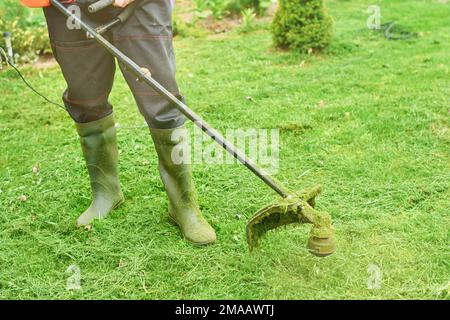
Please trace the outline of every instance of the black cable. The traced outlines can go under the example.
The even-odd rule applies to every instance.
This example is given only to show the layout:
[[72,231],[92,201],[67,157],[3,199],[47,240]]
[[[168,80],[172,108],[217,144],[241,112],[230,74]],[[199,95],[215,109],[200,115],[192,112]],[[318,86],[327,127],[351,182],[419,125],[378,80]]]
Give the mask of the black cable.
[[54,105],[65,110],[68,110],[63,106],[53,101],[48,98],[35,89],[25,78],[18,68],[10,61],[6,54],[6,53],[3,48],[0,47],[0,53],[4,56],[7,63],[9,65],[14,69],[21,79],[29,89],[30,89],[36,94],[45,100],[46,102]]
[[[394,21],[390,21],[381,25],[378,29],[375,29],[375,31],[383,32],[384,37],[389,40],[406,40],[415,37],[417,37],[417,33],[407,31],[405,27],[398,25]],[[390,32],[393,31],[395,32]]]
[[[403,27],[398,25],[396,25],[396,23],[392,21],[393,22],[388,22],[380,26],[380,30],[384,31],[384,35],[386,39],[393,40],[404,40],[412,38],[417,36],[417,33],[415,33],[408,31]],[[391,30],[394,31],[394,26],[396,30],[397,28],[397,34],[395,33],[391,33]]]

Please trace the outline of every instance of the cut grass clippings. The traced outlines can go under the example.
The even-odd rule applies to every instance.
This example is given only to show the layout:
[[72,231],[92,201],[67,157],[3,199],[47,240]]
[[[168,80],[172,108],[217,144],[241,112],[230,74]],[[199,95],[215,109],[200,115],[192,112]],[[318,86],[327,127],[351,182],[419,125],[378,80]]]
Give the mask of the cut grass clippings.
[[[366,9],[370,1],[327,1],[334,20],[335,33],[331,47],[321,54],[308,56],[273,50],[269,28],[263,28],[241,35],[236,32],[193,38],[177,38],[175,42],[179,84],[190,106],[221,131],[231,128],[280,128],[280,167],[276,177],[295,191],[321,183],[325,188],[317,203],[317,208],[332,214],[338,251],[324,260],[310,255],[305,248],[310,226],[296,225],[271,232],[262,240],[261,247],[250,255],[245,240],[245,223],[256,211],[276,199],[277,195],[240,165],[194,165],[195,177],[202,211],[218,232],[218,243],[206,248],[195,248],[184,242],[177,228],[168,222],[165,193],[156,168],[157,160],[149,134],[122,77],[118,74],[111,98],[119,125],[120,173],[127,202],[106,219],[95,223],[89,230],[74,228],[75,220],[90,202],[89,183],[76,132],[70,119],[64,112],[44,102],[27,89],[11,68],[0,75],[0,299],[122,299],[407,299],[449,299],[450,280],[449,221],[450,142],[449,99],[450,7],[442,1],[378,1],[384,21],[395,21],[420,36],[402,41],[387,40],[381,33],[365,29]],[[57,102],[66,85],[58,68],[37,70],[23,69],[27,79],[39,90]],[[67,280],[72,275],[70,265],[78,266],[81,273],[81,290],[66,290]],[[380,270],[376,287],[367,283],[374,279],[373,270]]]

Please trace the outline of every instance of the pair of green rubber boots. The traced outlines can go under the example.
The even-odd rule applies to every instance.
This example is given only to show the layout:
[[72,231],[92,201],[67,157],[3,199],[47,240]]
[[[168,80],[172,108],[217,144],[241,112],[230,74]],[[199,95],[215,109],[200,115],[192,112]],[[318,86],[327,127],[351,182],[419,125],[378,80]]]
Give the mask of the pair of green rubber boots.
[[[100,219],[106,217],[111,211],[119,206],[125,200],[119,183],[118,168],[118,153],[114,115],[110,114],[102,119],[87,123],[76,123],[77,129],[90,178],[93,200],[90,206],[77,220],[77,226],[85,226],[91,224],[94,219]],[[183,141],[172,142],[172,135],[175,129],[149,129],[159,158],[158,168],[169,200],[169,219],[179,226],[185,239],[195,245],[205,245],[213,243],[216,239],[215,231],[202,216],[197,202],[195,188],[192,177],[192,172],[190,164],[176,164],[172,158],[172,150]]]

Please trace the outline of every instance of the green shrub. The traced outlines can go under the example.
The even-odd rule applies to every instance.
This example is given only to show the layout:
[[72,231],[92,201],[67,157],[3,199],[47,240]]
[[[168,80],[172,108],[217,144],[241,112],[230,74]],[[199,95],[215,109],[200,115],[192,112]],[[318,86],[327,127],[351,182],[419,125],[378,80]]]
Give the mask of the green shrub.
[[242,16],[242,20],[240,28],[239,26],[239,31],[243,33],[245,33],[251,31],[254,27],[254,20],[256,16],[255,12],[253,8],[249,8],[242,10],[241,14]]
[[227,9],[228,5],[231,0],[194,0],[195,6],[196,6],[195,10],[197,18],[205,18],[211,14],[214,18],[220,20],[225,16],[229,14],[229,12]]
[[[39,55],[51,53],[51,50],[44,18],[41,10],[37,9],[28,9],[20,5],[18,0],[2,0],[0,7],[0,36],[5,32],[11,32],[13,49],[15,54],[16,62],[30,62],[35,60]],[[0,46],[4,47],[3,38],[0,37]]]
[[173,36],[179,36],[183,37],[186,36],[186,30],[187,28],[186,23],[185,23],[181,20],[174,14],[172,16],[172,30]]
[[332,21],[323,4],[323,0],[280,0],[279,7],[275,15],[272,27],[273,38],[276,46],[283,48],[293,49],[305,52],[310,49],[320,50],[326,47],[330,42],[332,34]]

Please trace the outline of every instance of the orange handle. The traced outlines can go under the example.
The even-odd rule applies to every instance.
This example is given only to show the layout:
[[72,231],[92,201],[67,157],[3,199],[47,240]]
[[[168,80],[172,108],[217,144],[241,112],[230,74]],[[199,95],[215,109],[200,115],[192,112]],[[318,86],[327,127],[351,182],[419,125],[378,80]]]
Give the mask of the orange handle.
[[20,0],[21,4],[28,7],[33,8],[38,8],[47,7],[51,5],[50,0]]
[[[20,0],[21,4],[28,7],[33,8],[40,8],[47,7],[51,6],[51,1],[49,0]],[[60,0],[60,2],[64,4],[69,4],[74,3],[77,1],[75,0]]]

